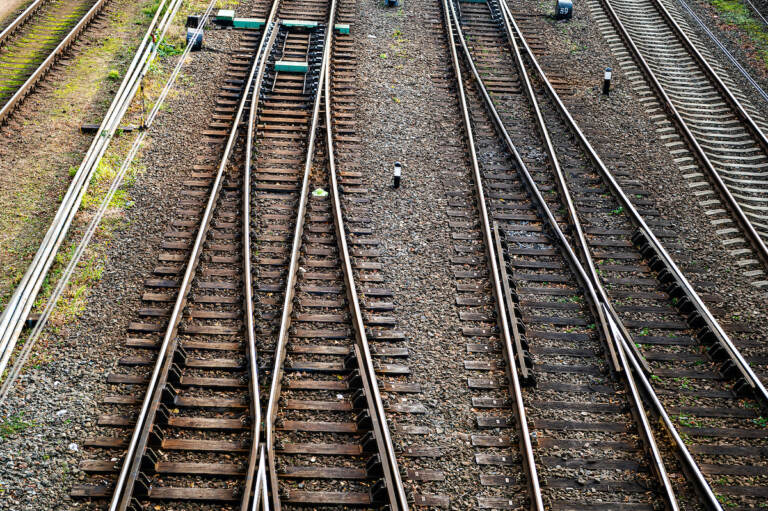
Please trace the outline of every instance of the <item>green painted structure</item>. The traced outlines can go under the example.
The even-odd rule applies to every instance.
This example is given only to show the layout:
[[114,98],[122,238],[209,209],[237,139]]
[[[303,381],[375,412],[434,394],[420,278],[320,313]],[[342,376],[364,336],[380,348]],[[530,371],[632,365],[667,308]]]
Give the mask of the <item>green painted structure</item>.
[[231,26],[235,16],[235,10],[228,10],[222,9],[217,12],[215,19],[215,21],[221,24],[226,24]]
[[233,18],[233,28],[252,29],[257,29],[263,27],[265,24],[265,20],[260,18]]
[[307,62],[291,61],[278,61],[275,65],[275,70],[279,71],[297,73],[308,73],[308,66]]
[[318,22],[314,21],[294,20],[282,20],[281,23],[283,26],[290,27],[308,28],[310,29],[318,27]]

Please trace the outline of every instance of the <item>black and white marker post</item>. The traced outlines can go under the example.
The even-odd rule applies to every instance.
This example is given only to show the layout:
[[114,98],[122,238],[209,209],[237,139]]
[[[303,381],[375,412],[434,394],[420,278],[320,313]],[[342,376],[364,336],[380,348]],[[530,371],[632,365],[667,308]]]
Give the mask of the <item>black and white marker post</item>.
[[609,67],[605,69],[603,86],[602,93],[607,96],[609,95],[611,79],[612,77],[612,69]]
[[402,167],[400,163],[401,162],[395,162],[394,165],[394,174],[393,172],[394,178],[393,187],[394,189],[398,189],[400,185],[402,172]]

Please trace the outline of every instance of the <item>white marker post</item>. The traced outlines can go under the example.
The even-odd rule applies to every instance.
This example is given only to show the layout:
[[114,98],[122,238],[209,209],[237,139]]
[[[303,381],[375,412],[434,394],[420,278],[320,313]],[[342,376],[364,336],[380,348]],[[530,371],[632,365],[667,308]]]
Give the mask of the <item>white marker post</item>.
[[611,79],[612,77],[612,69],[609,67],[605,69],[604,78],[603,88],[602,90],[603,94],[607,96],[609,95]]
[[400,163],[401,162],[395,162],[394,167],[394,180],[393,187],[394,189],[398,189],[400,185],[401,178],[402,172],[402,167]]

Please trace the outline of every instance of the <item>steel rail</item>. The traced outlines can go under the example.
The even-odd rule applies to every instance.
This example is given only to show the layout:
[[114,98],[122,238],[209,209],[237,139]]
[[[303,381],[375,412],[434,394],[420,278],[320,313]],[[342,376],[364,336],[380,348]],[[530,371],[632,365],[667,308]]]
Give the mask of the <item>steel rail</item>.
[[693,10],[685,0],[677,0],[681,6],[706,34],[711,40],[737,69],[764,100],[768,103],[768,94],[752,77],[750,73],[746,70],[726,47],[709,28],[705,23]]
[[0,32],[0,46],[1,48],[9,36],[31,19],[32,15],[46,2],[50,0],[35,0],[18,16],[17,16],[11,24]]
[[263,442],[259,450],[259,463],[254,492],[253,491],[254,496],[250,510],[251,511],[269,511],[268,484],[269,486],[268,477],[266,474],[267,467],[266,458],[266,447]]
[[527,478],[531,511],[543,511],[544,507],[528,424],[518,371],[515,361],[503,292],[501,283],[496,250],[493,240],[474,138],[462,73],[456,49],[456,38],[453,27],[452,19],[456,19],[456,29],[460,40],[464,42],[452,0],[442,0],[447,39],[456,78],[456,82],[472,165],[472,172],[486,251],[487,260],[490,271],[495,299],[505,362],[505,368],[514,402],[513,407],[519,429],[519,438],[523,468]]
[[[513,17],[505,0],[500,0],[507,19],[514,30],[514,35],[520,39],[531,65],[522,68],[523,73],[527,76],[527,67],[532,67],[545,87],[548,96],[552,99],[565,122],[602,176],[611,178],[606,179],[615,196],[620,197],[620,202],[630,204],[626,208],[638,223],[650,232],[641,216],[630,202],[578,127],[544,73]],[[683,468],[699,494],[704,500],[709,509],[722,509],[720,504],[677,431],[649,381],[645,376],[643,368],[635,357],[629,355],[627,359],[631,364],[633,369],[638,375],[644,393],[651,402],[652,409],[661,420],[676,449],[676,453],[681,460]],[[620,328],[620,324],[614,321],[615,313],[606,315],[610,320],[610,328],[615,338],[619,341],[622,353],[631,354],[632,339]],[[595,265],[588,254],[590,264]],[[647,420],[643,412],[643,421]],[[637,391],[632,389],[633,395]],[[609,306],[610,302],[603,304]]]
[[[598,0],[605,10],[619,36],[630,51],[635,61],[658,96],[661,104],[670,116],[685,140],[704,168],[707,177],[736,221],[764,267],[768,270],[768,248],[715,168],[675,106],[645,59],[635,44],[626,28],[619,18],[609,0]],[[704,71],[713,81],[716,88],[721,87],[720,93],[731,97],[734,103],[745,117],[748,128],[757,135],[758,141],[764,151],[768,152],[768,141],[759,129],[715,73],[683,33],[678,38],[693,53],[694,59]],[[675,22],[671,19],[672,27],[676,27],[677,33],[673,30],[673,35],[682,32]],[[662,5],[663,12],[668,15]],[[737,117],[741,116],[737,111]]]
[[65,37],[37,68],[25,82],[4,105],[0,109],[0,127],[6,122],[10,115],[21,102],[31,91],[40,79],[46,74],[56,61],[81,33],[93,20],[97,16],[108,0],[98,0],[70,31]]
[[[601,326],[603,339],[616,358],[616,371],[624,374],[624,380],[631,395],[632,412],[644,442],[645,451],[652,457],[654,472],[664,490],[664,496],[667,509],[678,511],[679,507],[638,391],[636,383],[627,363],[627,358],[631,358],[638,366],[642,367],[637,353],[628,347],[633,344],[620,342],[625,338],[626,329],[622,328],[598,280],[593,281],[562,231],[511,139],[488,93],[481,76],[476,68],[462,32],[459,27],[459,37],[466,59],[496,126],[510,151],[513,155],[530,192],[562,248],[567,255],[566,259],[581,282],[589,297],[588,303]],[[521,79],[525,84],[529,98],[536,114],[539,129],[547,145],[553,167],[559,170],[559,164],[546,127],[528,77],[514,37],[509,26],[509,41],[519,66]],[[581,240],[579,248],[586,260],[592,262],[591,256],[588,251],[581,227],[567,188],[558,178],[558,185],[569,208],[569,216],[572,220]],[[500,5],[506,23],[510,20],[509,15],[504,11],[505,5]],[[556,176],[562,177],[562,172],[556,172]],[[597,276],[591,265],[593,275]],[[456,16],[457,26],[459,22]]]
[[746,2],[758,16],[761,20],[762,20],[763,24],[768,25],[768,21],[764,16],[758,9],[751,0],[745,0]]
[[649,0],[661,15],[670,27],[673,33],[688,51],[695,61],[709,78],[719,92],[723,95],[726,102],[746,126],[748,130],[757,141],[765,153],[768,153],[768,139],[761,129],[757,125],[750,115],[715,71],[706,60],[660,0]]
[[[252,86],[258,68],[266,63],[267,57],[259,58],[266,41],[266,28],[251,65],[233,122],[198,230],[179,289],[158,354],[131,440],[122,465],[109,507],[109,511],[125,511],[131,501],[134,486],[140,470],[143,455],[146,450],[169,371],[173,363],[178,344],[177,332],[196,271],[224,179],[224,173],[237,137],[245,106],[248,99],[248,90]],[[253,100],[258,101],[258,94]]]
[[[630,218],[651,246],[667,272],[671,276],[715,337],[718,343],[728,355],[752,390],[764,406],[768,406],[768,391],[724,330],[658,239],[648,226],[614,177],[604,164],[577,125],[551,85],[536,60],[532,56],[538,74],[543,77],[549,94],[554,100],[573,132],[608,183],[614,195],[629,214]],[[686,138],[714,177],[725,187],[722,181],[684,122],[632,40],[610,4],[605,0],[599,0],[604,5],[626,45],[632,49],[637,61],[646,72],[646,76],[663,99],[662,103],[666,106]],[[758,242],[763,242],[752,226],[747,222]],[[725,190],[730,200],[738,207],[730,193]],[[534,56],[528,47],[527,54]]]
[[[170,20],[181,5],[181,0],[162,0],[139,46],[120,86],[101,123],[98,134],[93,140],[60,205],[54,218],[33,259],[0,316],[0,375],[4,372],[25,322],[36,297],[75,216],[92,177],[116,130],[122,117],[128,108],[151,61],[156,54],[157,48],[151,42],[151,37],[156,31],[160,31],[162,37],[170,24]],[[160,17],[164,10],[165,13],[161,21]]]
[[359,353],[365,365],[362,376],[367,380],[366,385],[368,391],[366,395],[369,406],[374,412],[373,423],[378,446],[382,464],[385,468],[385,479],[390,500],[390,511],[405,511],[409,509],[383,404],[373,362],[355,282],[350,253],[346,237],[346,227],[343,219],[333,141],[333,130],[332,101],[330,81],[332,73],[330,69],[324,77],[326,141],[328,152],[329,171],[331,179],[330,195],[333,202],[333,217],[337,240],[343,263],[342,268],[348,302],[352,317],[353,328]]
[[[247,511],[252,494],[255,502],[259,500],[259,486],[262,475],[256,481],[256,486],[252,493],[251,489],[256,468],[257,453],[260,452],[259,466],[264,463],[264,447],[261,442],[261,421],[262,411],[259,387],[258,354],[255,335],[250,230],[251,177],[250,175],[254,134],[258,113],[258,99],[266,67],[261,65],[251,91],[251,101],[246,138],[245,157],[243,168],[243,210],[242,219],[243,281],[246,339],[248,350],[248,359],[250,379],[250,391],[251,395],[250,410],[253,428],[249,460],[241,503],[241,511]],[[264,36],[269,38],[263,49],[263,63],[273,47],[278,30],[273,21],[264,25]],[[269,19],[274,20],[280,0],[274,0],[273,7]]]
[[[87,228],[77,248],[58,281],[54,290],[46,302],[45,307],[8,373],[0,388],[0,404],[4,401],[22,369],[38,338],[42,333],[58,300],[63,293],[69,281],[101,221],[114,195],[123,182],[124,177],[137,154],[157,115],[168,94],[175,83],[193,45],[192,39],[179,58],[174,69],[157,98],[145,121],[145,127],[134,140],[132,145],[102,201]],[[204,25],[210,12],[210,8],[204,15],[200,27]]]
[[[551,138],[528,73],[523,56],[517,43],[516,36],[525,41],[517,26],[505,1],[500,0],[499,4],[501,8],[506,34],[536,120],[538,130],[541,136],[554,171],[556,181],[561,197],[564,201],[574,240],[597,296],[591,296],[600,300],[594,304],[594,308],[602,308],[604,313],[601,317],[603,332],[608,334],[605,338],[609,347],[614,346],[614,353],[618,355],[620,372],[624,373],[625,382],[630,391],[633,415],[644,442],[645,451],[652,458],[654,471],[662,488],[667,510],[678,511],[679,506],[654,435],[646,415],[634,378],[628,369],[627,356],[633,359],[636,364],[642,368],[644,373],[649,371],[650,367],[637,349],[628,331],[616,313],[604,288],[589,247],[585,233],[561,167],[557,153]],[[466,58],[472,58],[464,42]],[[482,77],[475,73],[476,80],[482,81]],[[629,353],[624,353],[624,347],[629,348]],[[567,241],[561,238],[561,243]]]
[[[321,104],[322,91],[318,90],[314,101],[301,188],[293,239],[290,261],[287,274],[281,320],[274,356],[274,366],[267,410],[265,417],[265,435],[268,466],[272,496],[272,505],[275,511],[280,511],[281,507],[274,451],[274,424],[277,414],[278,402],[282,384],[283,366],[286,355],[288,334],[290,328],[297,275],[298,263],[302,241],[304,222],[309,195],[309,179],[313,161]],[[328,71],[337,0],[330,0],[330,11],[328,17],[318,84],[323,82]]]

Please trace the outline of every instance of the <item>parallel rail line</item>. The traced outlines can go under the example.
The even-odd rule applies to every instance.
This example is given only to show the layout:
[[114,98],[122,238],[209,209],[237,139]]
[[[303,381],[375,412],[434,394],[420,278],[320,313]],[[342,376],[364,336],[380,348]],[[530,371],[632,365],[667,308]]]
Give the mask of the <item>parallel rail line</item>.
[[[217,112],[203,136],[204,145],[192,178],[186,182],[178,219],[168,234],[156,273],[163,278],[148,279],[141,322],[132,323],[127,346],[158,356],[123,356],[120,365],[137,368],[132,373],[109,376],[111,383],[149,385],[137,419],[131,415],[139,403],[135,396],[113,395],[104,401],[121,412],[100,417],[100,426],[134,429],[130,443],[119,436],[91,438],[84,445],[105,450],[107,457],[128,446],[123,462],[90,460],[81,467],[92,476],[89,484],[73,488],[75,497],[112,498],[111,509],[138,509],[145,504],[183,506],[206,501],[247,509],[292,508],[315,505],[407,508],[376,375],[387,367],[373,363],[347,245],[334,158],[330,60],[333,48],[336,1],[274,1],[263,33],[245,35],[229,67],[228,78],[217,101]],[[309,64],[306,75],[278,69],[288,62]],[[267,386],[269,398],[263,418],[259,388]],[[351,328],[351,333],[327,329],[328,322]],[[316,187],[326,188],[328,197],[309,196]],[[241,118],[248,120],[246,133],[237,134]],[[302,19],[286,18],[301,7]],[[149,379],[144,368],[155,366]],[[119,472],[116,483],[107,475]]]
[[[588,509],[597,492],[603,502],[632,502],[638,509],[653,508],[658,499],[673,510],[694,498],[706,509],[721,509],[721,500],[730,506],[758,501],[765,488],[760,482],[768,473],[757,453],[768,433],[757,421],[760,409],[768,400],[763,384],[659,242],[636,207],[586,140],[536,61],[505,2],[444,4],[447,23],[459,28],[455,43],[463,49],[466,67],[457,69],[457,76],[467,76],[466,126],[470,141],[475,136],[480,147],[476,165],[489,201],[490,218],[498,222],[510,277],[511,303],[532,358],[531,368],[539,389],[525,393],[526,409],[537,435],[536,458],[539,471],[552,483],[541,488],[549,503],[562,498],[557,489],[571,485],[584,490],[568,494],[573,499],[559,505]],[[647,453],[639,464],[626,463],[621,466],[634,472],[648,468],[653,475],[655,494],[640,495],[649,483],[599,475],[600,483],[573,483],[559,474],[561,465],[599,472],[638,449],[638,442],[629,439],[617,442],[611,432],[636,430]],[[627,385],[627,399],[634,421],[621,418],[628,405],[618,406],[610,396],[617,390],[599,379],[600,374],[615,374]],[[582,456],[568,451],[586,448],[582,434],[577,441],[569,431],[590,431],[586,445],[596,446],[608,459],[584,466]],[[608,401],[588,405],[573,399],[580,392],[596,392]],[[582,414],[579,419],[555,421],[547,419],[549,409]],[[672,438],[672,448],[659,446],[655,440],[661,431]],[[486,346],[483,359],[493,376],[492,345]],[[480,501],[481,507],[502,505],[502,499]],[[751,450],[730,439],[752,439]],[[719,482],[721,474],[732,474],[728,487]],[[659,417],[661,428],[649,422],[648,413]],[[707,357],[698,352],[697,341],[706,348]],[[525,504],[510,497],[508,507]],[[596,358],[604,350],[607,366]],[[539,391],[548,397],[531,402]],[[607,422],[585,418],[610,416]],[[591,345],[602,338],[604,349]],[[498,407],[500,402],[488,400],[490,408]],[[557,381],[567,373],[569,384]],[[745,399],[752,411],[743,411]],[[743,457],[735,462],[728,455]],[[652,225],[664,225],[659,218]]]
[[83,32],[96,18],[107,4],[107,0],[36,0],[11,23],[0,35],[0,127],[7,121],[12,113],[34,89],[55,64],[76,41]]
[[[768,140],[764,132],[765,120],[762,128],[755,119],[756,113],[743,96],[733,90],[733,82],[718,73],[697,48],[661,0],[616,1],[600,0],[599,5],[642,74],[682,138],[682,143],[672,141],[668,145],[677,159],[697,161],[704,174],[696,173],[697,165],[686,165],[691,189],[699,189],[709,182],[721,200],[710,198],[706,190],[701,192],[702,204],[717,225],[726,245],[736,256],[753,255],[754,261],[743,258],[746,274],[754,279],[755,286],[768,286],[765,271],[768,267],[768,220],[765,187],[768,170]],[[737,227],[729,226],[723,218],[724,211],[716,209],[721,202]]]

